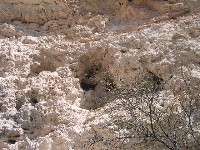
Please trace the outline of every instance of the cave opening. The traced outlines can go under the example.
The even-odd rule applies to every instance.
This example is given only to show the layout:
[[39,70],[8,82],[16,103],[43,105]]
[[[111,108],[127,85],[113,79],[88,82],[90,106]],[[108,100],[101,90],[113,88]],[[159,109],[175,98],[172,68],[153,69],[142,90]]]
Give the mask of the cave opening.
[[80,86],[84,91],[95,90],[95,88],[97,84],[93,84],[83,81],[81,81],[80,84]]
[[9,139],[8,142],[8,144],[15,144],[16,142],[16,140],[14,139]]

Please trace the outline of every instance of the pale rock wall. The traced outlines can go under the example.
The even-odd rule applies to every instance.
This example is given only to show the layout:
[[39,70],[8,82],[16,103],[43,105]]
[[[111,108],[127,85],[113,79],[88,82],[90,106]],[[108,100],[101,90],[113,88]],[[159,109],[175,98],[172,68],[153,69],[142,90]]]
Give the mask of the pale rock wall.
[[[100,149],[118,150],[122,142],[115,139],[117,134],[114,130],[116,126],[113,119],[107,111],[112,103],[116,103],[122,99],[124,90],[138,82],[145,80],[152,75],[166,91],[181,86],[181,71],[183,67],[196,85],[200,82],[200,50],[200,16],[197,12],[200,6],[197,1],[188,1],[187,5],[181,1],[135,0],[136,1],[115,0],[89,0],[85,1],[39,0],[30,1],[20,0],[0,0],[0,23],[0,69],[0,149],[25,150],[35,149],[42,150],[60,150],[73,149],[77,150]],[[110,112],[117,116],[123,114],[129,119],[129,115],[124,111]],[[190,6],[190,11],[197,14],[191,14],[187,11]],[[199,121],[197,116],[195,121]]]
[[48,21],[51,20],[57,19],[68,18],[71,16],[72,16],[73,12],[72,10],[67,3],[65,3],[59,0],[27,0],[29,1],[23,0],[11,0],[7,1],[5,0],[1,0],[0,3],[0,14],[1,12],[0,21],[2,22],[6,21],[19,20],[25,22],[33,22],[41,24],[43,24]]
[[195,1],[190,0],[188,4],[184,1],[179,0],[175,2],[171,2],[152,0],[134,0],[130,1],[126,0],[105,0],[101,1],[95,0],[82,0],[76,1],[54,0],[10,0],[8,1],[4,0],[0,0],[0,11],[1,15],[0,18],[0,22],[7,22],[15,20],[32,23],[36,23],[43,24],[51,20],[64,19],[72,21],[78,21],[73,19],[79,15],[84,15],[89,12],[94,15],[101,14],[112,16],[116,16],[129,19],[145,19],[154,17],[160,14],[168,13],[172,15],[173,14],[182,14],[186,13],[190,11],[196,11],[200,8],[196,7],[199,3]]

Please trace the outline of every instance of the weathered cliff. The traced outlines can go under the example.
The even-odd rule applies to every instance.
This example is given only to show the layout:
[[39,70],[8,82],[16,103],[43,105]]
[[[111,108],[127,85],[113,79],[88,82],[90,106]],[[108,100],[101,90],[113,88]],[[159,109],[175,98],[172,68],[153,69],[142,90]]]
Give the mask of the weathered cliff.
[[[117,110],[110,111],[113,105],[137,96],[128,91],[142,82],[150,79],[149,86],[155,83],[160,88],[158,94],[163,96],[162,103],[163,107],[168,106],[172,96],[176,97],[176,89],[184,86],[184,73],[191,81],[191,95],[195,95],[196,106],[199,106],[200,97],[199,93],[200,73],[200,1],[169,0],[167,1],[157,0],[34,0],[0,0],[0,108],[0,149],[21,150],[39,149],[40,150],[93,149],[135,149],[139,148],[130,141],[125,141],[127,147],[120,147],[124,142],[116,138],[125,131],[118,130],[115,117],[123,114],[122,121],[130,119],[130,115],[122,106]],[[199,112],[195,112],[193,119],[196,125],[195,133],[199,139]],[[143,144],[142,149],[155,149],[155,145],[163,147],[156,143],[150,143],[146,148]]]

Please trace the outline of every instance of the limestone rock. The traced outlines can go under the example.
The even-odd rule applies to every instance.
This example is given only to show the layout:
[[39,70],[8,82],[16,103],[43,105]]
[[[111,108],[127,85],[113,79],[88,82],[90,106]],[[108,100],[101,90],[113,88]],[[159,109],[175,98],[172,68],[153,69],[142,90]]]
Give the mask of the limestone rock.
[[5,23],[1,25],[0,26],[0,34],[5,35],[3,36],[9,37],[16,36],[17,37],[25,35],[25,33],[24,32],[17,29],[13,26],[6,23]]
[[[25,150],[35,149],[42,150],[61,150],[72,149],[76,150],[101,149],[120,150],[125,142],[128,146],[123,149],[148,149],[144,145],[137,147],[129,140],[121,141],[119,137],[128,134],[129,130],[117,130],[117,126],[122,123],[114,117],[124,117],[120,120],[129,122],[131,115],[122,107],[115,109],[111,106],[122,103],[126,100],[134,101],[136,98],[133,91],[140,83],[145,82],[149,87],[153,85],[159,90],[160,97],[165,96],[160,102],[164,108],[174,99],[171,93],[176,93],[180,88],[187,90],[183,78],[183,74],[191,80],[192,92],[198,101],[195,105],[200,106],[199,100],[200,68],[200,5],[198,1],[168,0],[170,1],[153,0],[59,0],[0,0],[0,48],[0,149]],[[197,125],[200,121],[199,114],[194,114],[193,119]],[[157,143],[145,143],[149,146],[152,150]],[[199,135],[198,125],[194,133]],[[164,149],[158,143],[158,149]],[[183,100],[185,95],[179,95]]]

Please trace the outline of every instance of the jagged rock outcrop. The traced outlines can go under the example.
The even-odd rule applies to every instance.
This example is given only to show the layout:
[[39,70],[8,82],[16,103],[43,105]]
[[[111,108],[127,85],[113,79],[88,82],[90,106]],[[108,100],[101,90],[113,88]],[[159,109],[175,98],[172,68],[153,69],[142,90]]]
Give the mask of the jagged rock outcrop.
[[[46,149],[58,150],[73,149],[77,150],[88,149],[120,149],[121,141],[116,141],[116,136],[126,131],[115,131],[116,125],[112,116],[124,114],[127,118],[131,117],[124,110],[112,111],[112,115],[107,110],[114,104],[126,98],[135,97],[132,95],[125,97],[128,88],[150,78],[160,87],[164,93],[182,86],[182,71],[187,72],[189,77],[193,82],[193,86],[197,86],[200,81],[200,18],[199,11],[200,5],[198,1],[167,0],[169,1],[155,0],[77,0],[0,0],[0,97],[0,149],[24,150],[37,149],[42,150]],[[194,120],[199,123],[200,121],[197,113]],[[194,93],[198,93],[198,88]],[[132,145],[129,140],[128,145]],[[149,82],[149,86],[153,83]]]

